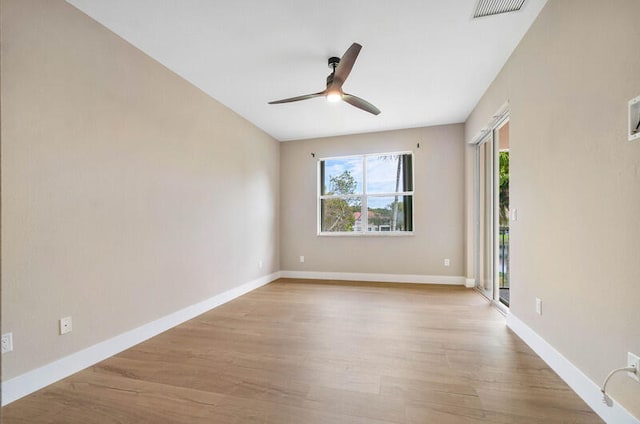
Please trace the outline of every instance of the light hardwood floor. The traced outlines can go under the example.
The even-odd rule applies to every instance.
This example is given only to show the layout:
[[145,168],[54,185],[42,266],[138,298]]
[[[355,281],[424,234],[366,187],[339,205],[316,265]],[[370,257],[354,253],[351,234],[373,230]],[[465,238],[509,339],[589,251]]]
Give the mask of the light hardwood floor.
[[276,281],[211,311],[79,373],[2,408],[4,423],[87,423],[293,423],[298,424],[481,423],[603,423],[505,324],[504,317],[476,292],[458,287],[291,280]]

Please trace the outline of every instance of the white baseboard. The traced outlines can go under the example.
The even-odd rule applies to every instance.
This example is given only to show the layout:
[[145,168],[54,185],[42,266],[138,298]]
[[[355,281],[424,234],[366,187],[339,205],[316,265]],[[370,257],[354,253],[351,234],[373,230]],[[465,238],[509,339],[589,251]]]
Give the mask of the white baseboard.
[[16,400],[97,363],[148,339],[240,296],[280,278],[280,271],[249,282],[208,299],[180,310],[154,321],[94,345],[36,369],[30,371],[6,381],[2,382],[2,407]]
[[606,423],[617,424],[640,424],[640,420],[636,418],[621,405],[614,400],[611,408],[602,402],[603,397],[599,386],[589,378],[550,344],[514,315],[510,314],[507,317],[507,325],[541,357]]
[[476,286],[476,280],[472,278],[466,278],[465,281],[465,287],[470,288],[475,288]]
[[322,280],[366,281],[369,282],[388,282],[405,283],[428,284],[465,285],[465,278],[461,276],[436,276],[420,275],[398,274],[353,273],[335,272],[296,271],[295,271],[281,271],[281,278],[317,279]]

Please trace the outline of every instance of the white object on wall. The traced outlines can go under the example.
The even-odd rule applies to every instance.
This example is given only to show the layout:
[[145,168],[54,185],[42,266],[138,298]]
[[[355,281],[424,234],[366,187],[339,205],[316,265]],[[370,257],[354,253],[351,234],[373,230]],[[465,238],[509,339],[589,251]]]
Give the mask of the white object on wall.
[[628,140],[631,141],[635,140],[640,139],[640,96],[639,96],[629,101],[628,112]]

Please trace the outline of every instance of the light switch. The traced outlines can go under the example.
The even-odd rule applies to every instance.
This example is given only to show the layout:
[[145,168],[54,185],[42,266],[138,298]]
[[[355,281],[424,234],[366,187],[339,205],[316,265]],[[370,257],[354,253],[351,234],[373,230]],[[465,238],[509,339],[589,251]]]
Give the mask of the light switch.
[[640,96],[639,96],[629,101],[628,108],[628,141],[640,140]]
[[60,319],[59,322],[59,331],[60,335],[66,334],[72,331],[72,317],[68,316],[70,317],[65,317]]

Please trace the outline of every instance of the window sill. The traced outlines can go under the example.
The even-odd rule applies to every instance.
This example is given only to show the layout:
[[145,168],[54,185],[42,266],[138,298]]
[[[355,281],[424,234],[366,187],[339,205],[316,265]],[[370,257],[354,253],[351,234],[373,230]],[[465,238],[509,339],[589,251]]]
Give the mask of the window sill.
[[414,231],[396,232],[388,232],[354,232],[348,233],[344,232],[326,233],[317,233],[317,236],[322,237],[397,237],[414,236]]

